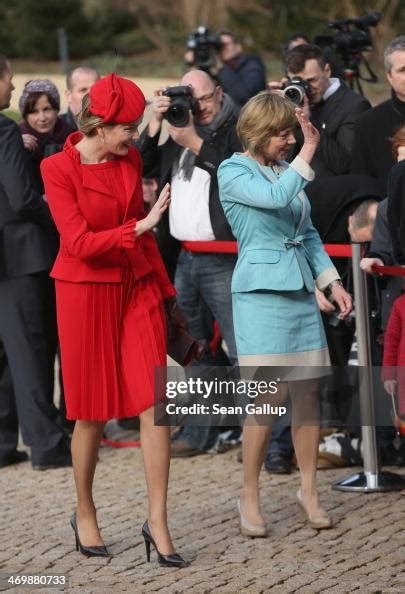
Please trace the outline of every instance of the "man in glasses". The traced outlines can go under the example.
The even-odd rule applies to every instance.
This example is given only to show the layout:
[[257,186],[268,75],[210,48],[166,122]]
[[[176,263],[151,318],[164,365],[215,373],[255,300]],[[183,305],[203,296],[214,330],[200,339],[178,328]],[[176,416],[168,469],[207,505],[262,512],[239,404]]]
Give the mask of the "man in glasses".
[[[182,127],[168,126],[169,137],[163,145],[158,145],[163,118],[171,103],[170,97],[162,94],[163,88],[155,92],[152,117],[139,145],[144,162],[144,175],[158,175],[160,188],[168,181],[171,185],[171,202],[168,214],[162,222],[158,235],[163,256],[169,271],[174,277],[180,307],[188,321],[190,333],[197,338],[209,340],[212,336],[212,320],[217,320],[223,338],[226,344],[230,364],[236,362],[236,350],[233,327],[231,297],[231,279],[237,255],[211,252],[193,252],[183,242],[192,241],[207,242],[208,246],[215,240],[234,240],[219,199],[217,176],[217,168],[221,162],[242,148],[236,133],[236,113],[234,103],[205,71],[193,70],[183,76],[180,85],[189,85],[198,106],[190,115],[188,124]],[[218,433],[214,428],[185,426],[173,445],[172,452],[173,456],[189,456],[204,452],[212,446]],[[212,365],[218,362],[207,352],[202,361],[203,365]]]

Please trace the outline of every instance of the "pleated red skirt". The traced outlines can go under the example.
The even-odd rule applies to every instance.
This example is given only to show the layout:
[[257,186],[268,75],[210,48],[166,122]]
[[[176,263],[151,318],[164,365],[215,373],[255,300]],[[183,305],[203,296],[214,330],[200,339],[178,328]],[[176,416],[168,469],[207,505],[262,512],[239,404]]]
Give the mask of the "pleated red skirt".
[[58,328],[60,341],[62,369],[67,413],[67,419],[102,421],[117,418],[135,416],[154,405],[154,369],[166,366],[166,325],[161,293],[152,273],[138,280],[134,278],[132,271],[129,267],[123,267],[121,283],[75,283],[57,280],[56,285]]

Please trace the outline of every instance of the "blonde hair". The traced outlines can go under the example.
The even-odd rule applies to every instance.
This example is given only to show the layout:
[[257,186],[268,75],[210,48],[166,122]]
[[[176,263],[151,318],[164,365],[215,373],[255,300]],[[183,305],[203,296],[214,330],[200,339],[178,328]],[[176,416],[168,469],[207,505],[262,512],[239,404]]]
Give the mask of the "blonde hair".
[[292,127],[297,123],[295,112],[295,105],[289,100],[279,94],[263,91],[250,99],[241,110],[236,129],[243,146],[247,150],[253,155],[259,155],[267,144],[272,136],[277,136],[282,131]]
[[82,99],[82,108],[76,118],[76,122],[78,127],[78,130],[88,137],[94,136],[98,127],[106,127],[106,124],[104,124],[102,117],[92,114],[89,109],[90,105],[90,98],[87,92]]

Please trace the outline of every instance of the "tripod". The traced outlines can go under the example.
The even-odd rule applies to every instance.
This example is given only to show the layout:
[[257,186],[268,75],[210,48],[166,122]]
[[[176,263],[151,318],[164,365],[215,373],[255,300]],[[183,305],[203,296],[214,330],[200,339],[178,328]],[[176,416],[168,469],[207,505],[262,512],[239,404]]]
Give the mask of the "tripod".
[[[364,96],[364,92],[360,81],[375,83],[378,81],[378,77],[373,71],[368,61],[362,53],[354,53],[347,56],[343,56],[344,72],[344,76],[345,80],[348,84],[350,89],[357,91],[360,95]],[[362,75],[360,69],[361,65],[366,70],[368,77]]]

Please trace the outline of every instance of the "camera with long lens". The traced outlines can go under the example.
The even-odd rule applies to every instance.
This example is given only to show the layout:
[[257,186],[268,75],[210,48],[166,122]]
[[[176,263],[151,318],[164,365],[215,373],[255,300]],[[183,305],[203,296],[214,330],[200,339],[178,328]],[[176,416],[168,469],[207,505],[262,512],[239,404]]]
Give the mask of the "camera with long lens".
[[164,113],[164,117],[170,125],[177,127],[185,127],[189,122],[189,111],[196,115],[198,108],[198,101],[193,97],[191,87],[189,86],[176,86],[172,87],[169,87],[163,91],[163,95],[167,96],[171,99],[169,109]]
[[[352,88],[355,82],[361,94],[362,90],[359,80],[363,80],[372,83],[377,82],[378,78],[372,70],[363,53],[373,49],[373,41],[370,27],[376,27],[381,18],[381,12],[374,12],[357,18],[351,18],[335,20],[328,23],[329,27],[337,30],[334,36],[326,35],[319,35],[314,39],[315,44],[322,48],[325,54],[330,55],[336,54],[340,59],[345,69],[345,76]],[[361,64],[366,71],[367,75],[361,74],[360,68]]]
[[200,69],[208,71],[216,65],[217,59],[217,53],[222,47],[222,43],[219,35],[211,34],[208,28],[204,26],[200,26],[189,35],[187,42],[187,49],[193,51],[193,61],[190,65],[196,66]]
[[328,26],[338,30],[333,39],[333,44],[337,52],[344,58],[348,57],[352,54],[371,50],[373,47],[373,42],[370,27],[375,27],[379,22],[382,14],[378,12],[374,12],[361,17],[336,20],[329,22]]
[[311,98],[310,87],[307,81],[298,76],[293,76],[295,77],[290,77],[283,87],[283,95],[297,105],[303,105],[305,96],[306,96],[311,104]]

